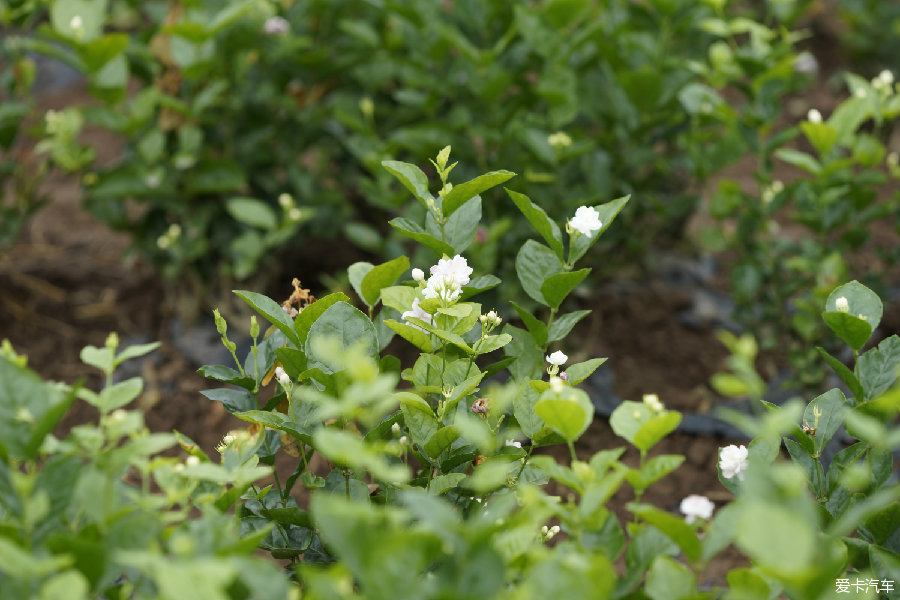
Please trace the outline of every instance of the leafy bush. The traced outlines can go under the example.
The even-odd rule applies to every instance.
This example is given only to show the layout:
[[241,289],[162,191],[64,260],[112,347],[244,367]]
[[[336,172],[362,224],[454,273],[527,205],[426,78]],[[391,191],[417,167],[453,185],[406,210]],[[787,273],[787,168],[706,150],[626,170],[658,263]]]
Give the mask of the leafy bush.
[[[383,241],[380,217],[370,217],[371,208],[404,215],[409,203],[379,166],[388,156],[426,156],[450,142],[463,162],[461,177],[471,178],[488,164],[522,164],[526,180],[556,220],[597,199],[640,192],[629,219],[642,223],[610,244],[639,251],[660,234],[676,233],[693,208],[697,194],[687,188],[741,155],[753,142],[742,137],[759,122],[771,123],[790,80],[791,36],[742,16],[739,8],[722,2],[605,0],[601,2],[547,0],[529,5],[465,0],[443,5],[429,0],[376,4],[354,0],[273,3],[257,0],[181,4],[119,1],[107,3],[52,2],[48,22],[25,37],[10,37],[4,44],[61,57],[84,73],[100,106],[74,108],[86,122],[120,133],[128,141],[120,163],[87,173],[84,191],[88,206],[107,224],[130,231],[140,252],[174,277],[186,274],[242,279],[265,269],[272,252],[311,233],[343,233],[357,245],[388,257],[401,253],[396,239]],[[516,222],[516,239],[525,240],[525,222],[500,220],[483,236],[489,243]],[[506,267],[490,243],[472,258],[489,269]],[[745,93],[743,102],[726,101],[715,91],[735,87]],[[494,219],[504,214],[493,202],[484,209]]]

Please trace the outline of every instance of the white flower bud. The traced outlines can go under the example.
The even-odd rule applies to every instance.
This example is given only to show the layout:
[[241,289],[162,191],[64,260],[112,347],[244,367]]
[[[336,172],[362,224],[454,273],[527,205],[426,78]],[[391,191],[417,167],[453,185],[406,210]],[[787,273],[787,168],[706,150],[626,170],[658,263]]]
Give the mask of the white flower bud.
[[884,70],[879,73],[878,78],[885,86],[889,86],[893,84],[894,80],[894,77],[892,72],[888,70]]
[[189,455],[184,463],[188,466],[194,466],[199,465],[200,461],[198,457],[193,455]]
[[509,447],[522,448],[522,443],[511,439],[505,441],[505,446]]
[[546,361],[553,365],[558,366],[564,365],[568,358],[562,351],[558,350],[551,354],[546,357]]
[[565,384],[563,380],[559,377],[555,376],[551,376],[549,382],[550,388],[554,393],[559,394],[563,392],[565,388]]
[[418,282],[424,281],[425,276],[423,270],[417,268],[413,268],[411,274],[413,279]]
[[283,193],[278,196],[278,202],[281,207],[286,210],[291,208],[294,204],[294,199],[289,193]]
[[685,520],[689,525],[699,518],[704,520],[708,519],[712,516],[715,506],[709,499],[703,496],[692,494],[682,500],[680,506],[680,510],[685,516]]
[[841,296],[835,300],[835,309],[839,312],[845,313],[849,312],[849,303],[846,297]]
[[664,406],[659,399],[658,394],[645,394],[643,397],[643,401],[649,408],[655,412],[662,412],[665,410]]
[[281,366],[275,368],[275,375],[281,385],[285,387],[289,386],[292,382],[290,377],[284,370]]
[[819,110],[813,108],[808,111],[807,120],[811,123],[817,124],[822,123],[823,119],[821,114]]
[[392,435],[396,436],[400,434],[401,430],[401,429],[398,423],[394,423],[391,428],[392,434]]

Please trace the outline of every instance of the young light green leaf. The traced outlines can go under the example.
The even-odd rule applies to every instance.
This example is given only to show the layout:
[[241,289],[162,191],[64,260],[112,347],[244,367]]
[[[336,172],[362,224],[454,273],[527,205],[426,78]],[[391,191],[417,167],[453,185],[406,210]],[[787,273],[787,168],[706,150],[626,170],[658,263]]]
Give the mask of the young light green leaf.
[[573,442],[587,429],[593,418],[593,405],[583,392],[570,388],[566,397],[556,397],[550,392],[545,392],[541,399],[536,403],[534,409],[537,415],[549,426],[558,432],[566,441]]
[[349,283],[359,298],[369,306],[373,305],[366,301],[361,288],[361,283],[363,279],[374,267],[371,263],[362,261],[351,264],[347,270]]
[[278,219],[276,213],[270,206],[258,199],[246,197],[234,197],[226,200],[225,206],[228,213],[237,221],[251,226],[266,230],[274,230],[278,224]]
[[461,206],[472,198],[491,188],[504,182],[517,175],[509,171],[501,170],[499,171],[492,171],[479,176],[469,181],[454,186],[446,195],[443,200],[442,209],[445,217],[449,217]]
[[582,382],[588,377],[600,366],[608,359],[606,358],[595,358],[587,361],[574,364],[565,369],[566,374],[570,385],[576,385]]
[[426,209],[430,209],[428,200],[434,200],[428,189],[428,181],[427,177],[417,166],[407,163],[396,161],[386,160],[381,163],[384,168],[393,175],[424,205]]
[[98,397],[98,409],[103,413],[108,413],[116,409],[126,405],[138,397],[143,389],[143,380],[139,377],[134,377],[107,387],[102,390]]
[[515,204],[526,218],[542,237],[556,254],[560,261],[564,259],[563,252],[562,235],[559,226],[547,216],[546,212],[540,207],[535,204],[525,195],[505,188],[507,193]]
[[647,596],[654,600],[676,600],[694,596],[696,589],[696,579],[692,572],[686,567],[669,557],[661,554],[655,558],[648,571],[645,588]]
[[512,336],[505,333],[497,335],[490,335],[479,341],[474,344],[473,349],[479,354],[487,354],[505,346],[512,341]]
[[864,320],[852,315],[841,312],[824,312],[822,315],[826,325],[846,343],[852,348],[857,351],[863,347],[873,332],[872,326]]
[[651,505],[630,503],[625,506],[634,514],[655,526],[670,539],[677,544],[688,558],[693,561],[699,558],[701,551],[701,544],[693,527],[689,525],[682,519],[659,509]]
[[161,344],[160,342],[152,342],[152,343],[133,345],[125,349],[116,356],[112,365],[116,367],[124,361],[145,355],[159,348]]

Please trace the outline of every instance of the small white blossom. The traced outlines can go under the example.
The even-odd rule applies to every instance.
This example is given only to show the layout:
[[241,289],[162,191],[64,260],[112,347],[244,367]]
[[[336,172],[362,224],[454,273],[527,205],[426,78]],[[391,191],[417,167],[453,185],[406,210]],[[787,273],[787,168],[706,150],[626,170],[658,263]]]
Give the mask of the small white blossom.
[[838,312],[842,312],[846,313],[849,312],[849,303],[846,297],[841,296],[835,300],[835,308]]
[[819,72],[819,64],[815,56],[809,52],[802,52],[796,56],[793,62],[793,68],[797,73],[814,75]]
[[857,88],[854,92],[854,96],[858,98],[863,98],[867,97],[867,90],[864,88]]
[[568,359],[567,355],[566,355],[561,351],[557,350],[551,354],[546,357],[546,361],[555,366],[560,366],[564,364]]
[[[429,324],[432,324],[432,315],[428,313],[420,307],[420,302],[418,298],[414,298],[411,310],[405,312],[400,316],[405,320],[409,317],[417,318]],[[412,327],[424,332],[424,329],[412,323],[407,323]]]
[[693,494],[683,499],[680,505],[680,511],[685,515],[685,519],[688,524],[695,522],[698,518],[706,520],[712,516],[715,506],[709,499],[704,496]]
[[392,435],[396,436],[400,434],[401,430],[399,424],[395,422],[391,427]]
[[643,401],[649,408],[655,412],[663,412],[665,409],[657,394],[645,394],[643,397]]
[[469,283],[473,269],[469,267],[465,258],[457,254],[451,259],[441,259],[438,263],[430,268],[430,275],[423,293],[425,298],[440,298],[445,301],[451,302],[456,300],[461,294],[463,286]]
[[282,17],[278,16],[273,16],[266,20],[263,28],[265,33],[268,35],[279,35],[287,33],[290,31],[290,25],[288,21]]
[[521,442],[520,442],[510,439],[505,441],[505,446],[518,448],[522,449],[522,446]]
[[808,111],[807,120],[812,123],[817,124],[822,123],[823,119],[821,114],[818,109],[813,108]]
[[883,85],[888,86],[892,85],[894,81],[894,77],[892,72],[888,70],[884,70],[879,73],[878,78],[882,83]]
[[424,281],[424,274],[423,270],[417,268],[413,268],[411,274],[413,279],[418,282]]
[[76,15],[71,18],[69,25],[72,30],[76,30],[80,33],[84,33],[82,32],[84,26],[82,17],[80,15]]
[[278,202],[281,207],[286,210],[290,209],[294,204],[294,199],[290,194],[286,193],[281,193],[278,197]]
[[724,477],[730,479],[737,476],[740,481],[744,480],[745,473],[748,463],[748,449],[744,446],[730,445],[720,450],[720,454],[719,467]]
[[594,232],[602,228],[602,224],[599,218],[599,214],[597,210],[591,207],[582,206],[577,209],[574,217],[569,222],[570,227],[574,230],[584,235],[589,236]]
[[281,366],[275,368],[275,375],[279,382],[282,386],[287,387],[291,384],[291,378],[284,370]]
[[198,457],[193,455],[189,455],[184,463],[188,466],[193,466],[197,465],[201,462],[200,461]]

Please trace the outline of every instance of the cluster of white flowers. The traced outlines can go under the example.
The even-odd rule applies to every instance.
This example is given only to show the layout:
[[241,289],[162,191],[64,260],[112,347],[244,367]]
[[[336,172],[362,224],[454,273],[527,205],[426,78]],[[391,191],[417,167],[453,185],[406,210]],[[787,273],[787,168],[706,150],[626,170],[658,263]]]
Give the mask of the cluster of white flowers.
[[702,519],[706,520],[710,519],[715,508],[714,504],[704,496],[693,494],[683,499],[680,504],[680,511],[685,515],[685,519],[688,524],[692,524],[698,519]]
[[740,481],[744,480],[746,469],[748,465],[748,449],[744,446],[730,445],[720,450],[719,461],[719,467],[724,477],[730,479],[736,476]]
[[560,532],[560,526],[556,525],[550,527],[546,526],[542,526],[541,531],[543,541],[548,541],[552,539],[556,535]]
[[767,205],[774,199],[776,195],[784,190],[784,186],[783,182],[779,180],[776,180],[762,190],[761,199],[763,203]]
[[888,70],[883,70],[874,78],[871,81],[872,86],[877,90],[882,90],[890,92],[894,82],[894,77],[892,72]]
[[571,229],[589,237],[593,232],[602,228],[602,223],[599,218],[599,212],[594,208],[585,206],[581,206],[576,211],[575,215],[568,223]]
[[182,230],[179,224],[174,223],[169,226],[166,232],[157,238],[157,245],[160,249],[164,250],[172,246],[179,238],[181,236]]
[[649,407],[653,411],[659,413],[663,412],[665,409],[657,394],[645,394],[643,397],[643,403]]
[[437,298],[450,302],[454,301],[460,296],[463,286],[469,283],[473,269],[469,267],[465,258],[457,254],[451,259],[442,259],[435,265],[430,268],[430,276],[427,282],[423,295],[426,299]]

